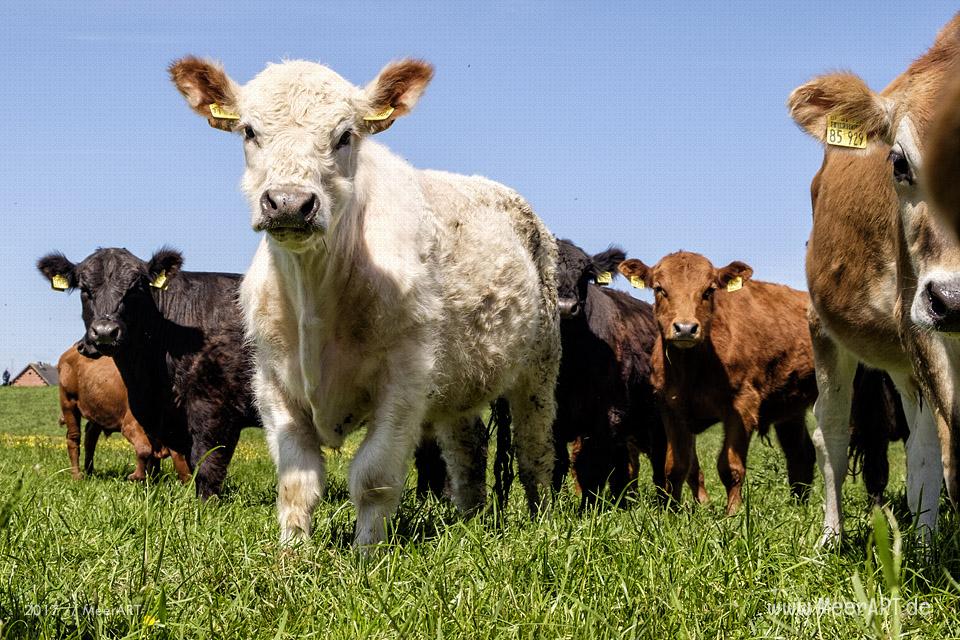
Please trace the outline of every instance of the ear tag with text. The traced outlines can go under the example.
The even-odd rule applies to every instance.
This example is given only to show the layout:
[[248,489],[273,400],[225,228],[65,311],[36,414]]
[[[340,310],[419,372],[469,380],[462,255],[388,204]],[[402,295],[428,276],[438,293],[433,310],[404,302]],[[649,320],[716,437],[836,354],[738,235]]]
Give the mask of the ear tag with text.
[[363,117],[363,120],[368,121],[381,121],[385,120],[391,116],[395,111],[394,107],[388,106],[379,112],[367,115]]
[[830,145],[851,148],[864,149],[867,145],[867,136],[861,123],[830,114],[827,118],[827,129],[825,141]]
[[597,285],[603,286],[608,285],[612,283],[612,273],[609,271],[604,271],[599,273],[598,273],[595,279]]
[[168,280],[165,270],[161,270],[150,284],[151,287],[162,290],[166,288]]
[[645,288],[645,284],[644,280],[640,277],[635,275],[631,275],[629,279],[631,285],[636,288],[641,289]]
[[726,290],[729,292],[733,292],[737,291],[741,289],[743,285],[743,280],[741,276],[737,276],[729,281],[726,286]]
[[66,276],[61,274],[57,274],[52,276],[51,281],[51,285],[54,290],[59,291],[66,291],[69,287],[69,282]]
[[239,114],[233,112],[228,110],[216,103],[209,104],[210,113],[214,118],[228,120],[239,120],[240,118]]

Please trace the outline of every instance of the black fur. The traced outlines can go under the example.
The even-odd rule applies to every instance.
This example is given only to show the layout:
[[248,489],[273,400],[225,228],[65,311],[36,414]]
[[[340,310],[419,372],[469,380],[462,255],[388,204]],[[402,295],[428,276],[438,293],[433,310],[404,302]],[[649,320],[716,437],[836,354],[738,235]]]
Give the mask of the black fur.
[[[196,492],[203,498],[219,494],[242,428],[261,424],[254,406],[250,380],[251,360],[249,348],[245,345],[237,295],[241,277],[237,274],[180,271],[182,256],[172,249],[162,248],[146,263],[124,249],[100,249],[75,266],[58,253],[41,258],[37,266],[49,279],[55,272],[67,276],[72,288],[81,288],[82,316],[87,330],[79,348],[82,353],[103,353],[113,356],[127,389],[132,412],[148,434],[186,457],[196,477]],[[91,326],[94,322],[108,322],[119,329],[115,343],[98,342]],[[166,271],[167,285],[163,291],[149,286],[160,271]]]
[[622,292],[599,286],[593,282],[601,271],[616,273],[616,266],[626,258],[622,250],[613,248],[591,257],[570,241],[559,241],[558,291],[560,298],[576,298],[580,312],[561,320],[562,355],[556,395],[558,407],[554,431],[557,458],[553,480],[555,489],[559,489],[571,463],[566,444],[573,442],[573,471],[585,504],[592,502],[608,481],[615,500],[636,480],[639,451],[649,453],[664,446],[663,428],[649,381],[651,351],[658,333],[651,306]]

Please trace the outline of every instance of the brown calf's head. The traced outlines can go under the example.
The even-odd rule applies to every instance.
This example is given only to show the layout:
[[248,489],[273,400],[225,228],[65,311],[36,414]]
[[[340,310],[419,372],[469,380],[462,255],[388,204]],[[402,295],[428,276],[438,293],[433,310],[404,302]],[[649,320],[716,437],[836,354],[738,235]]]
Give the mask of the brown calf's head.
[[[895,230],[902,247],[900,254],[910,264],[899,264],[912,322],[922,327],[949,333],[960,332],[960,246],[928,205],[923,179],[924,141],[945,82],[960,57],[960,20],[958,16],[943,30],[932,48],[881,93],[874,93],[859,77],[845,73],[836,73],[819,77],[795,89],[787,102],[793,119],[812,136],[825,143],[827,154],[862,153],[879,145],[889,149],[888,184],[892,184],[898,197],[900,229]],[[878,184],[872,187],[882,191],[888,185]]]
[[708,340],[715,309],[715,293],[718,288],[736,291],[752,276],[752,269],[743,262],[735,261],[720,269],[715,268],[703,255],[681,251],[666,256],[652,268],[635,259],[628,259],[619,265],[619,271],[631,281],[653,289],[655,296],[654,312],[664,343],[682,349],[694,347]]
[[252,80],[242,86],[230,79],[218,63],[188,56],[170,65],[171,78],[190,106],[216,128],[234,132],[242,137],[246,166],[241,185],[252,209],[252,228],[268,232],[273,239],[290,248],[307,247],[318,241],[353,200],[359,148],[367,135],[384,130],[413,108],[432,76],[432,66],[420,60],[403,60],[386,65],[375,80],[363,88],[354,86],[332,70],[317,63],[298,60],[269,65]]

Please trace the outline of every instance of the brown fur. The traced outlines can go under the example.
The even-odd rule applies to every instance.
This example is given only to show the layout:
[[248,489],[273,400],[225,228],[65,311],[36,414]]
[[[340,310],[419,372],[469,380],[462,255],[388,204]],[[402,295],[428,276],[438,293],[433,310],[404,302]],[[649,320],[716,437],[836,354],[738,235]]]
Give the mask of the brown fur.
[[409,113],[432,78],[434,71],[433,66],[422,60],[405,59],[391,63],[384,68],[368,89],[369,99],[369,109],[371,113],[376,113],[391,106],[394,110],[391,116],[384,120],[372,121],[365,121],[364,124],[371,133],[377,133],[390,127],[396,118]]
[[236,110],[235,97],[232,82],[219,64],[191,56],[187,56],[171,64],[168,69],[172,81],[194,111],[207,119],[210,126],[223,130],[231,131],[237,121],[214,118],[210,110],[210,104],[215,103],[229,110]]
[[100,434],[122,433],[136,451],[136,470],[128,476],[128,480],[144,480],[147,474],[155,472],[161,459],[171,455],[181,481],[189,481],[190,473],[185,459],[150,440],[131,412],[128,402],[126,389],[112,358],[104,356],[96,359],[87,358],[78,352],[76,346],[72,346],[59,358],[58,367],[60,381],[59,394],[62,417],[61,422],[67,428],[67,446],[73,477],[78,480],[81,476],[79,465],[80,427],[82,417],[88,420],[84,441],[84,473],[93,474],[94,453]]
[[927,140],[924,164],[923,179],[928,194],[935,205],[935,210],[959,238],[960,236],[960,72],[944,93],[941,101],[937,116],[931,125]]
[[[728,492],[727,511],[732,513],[739,507],[750,438],[755,431],[765,432],[772,423],[787,458],[790,484],[797,497],[805,497],[813,477],[814,449],[805,427],[805,414],[817,396],[812,351],[806,317],[808,295],[781,285],[749,280],[752,270],[740,261],[718,270],[703,256],[682,251],[667,256],[651,269],[632,259],[621,264],[620,271],[627,276],[640,276],[654,289],[656,297],[654,312],[660,331],[652,356],[652,383],[662,409],[667,438],[664,491],[677,501],[689,468],[693,436],[720,420],[724,423],[725,441],[716,467]],[[683,346],[673,323],[697,324],[696,339]],[[728,292],[725,285],[738,275],[744,280],[741,290]]]

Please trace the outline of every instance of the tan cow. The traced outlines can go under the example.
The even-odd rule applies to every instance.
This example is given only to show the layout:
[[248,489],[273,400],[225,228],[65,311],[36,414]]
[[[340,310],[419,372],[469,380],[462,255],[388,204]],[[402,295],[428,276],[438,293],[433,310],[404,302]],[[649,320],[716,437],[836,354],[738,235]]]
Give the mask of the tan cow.
[[889,372],[901,393],[911,434],[907,442],[908,502],[929,534],[936,526],[941,482],[944,477],[952,500],[960,495],[957,472],[958,410],[955,381],[960,363],[960,343],[944,334],[960,327],[960,253],[931,217],[917,187],[918,143],[929,124],[934,104],[960,54],[960,19],[958,15],[941,31],[932,47],[880,93],[873,93],[859,77],[848,73],[835,73],[819,77],[793,90],[787,105],[794,120],[813,137],[825,143],[824,161],[811,186],[814,217],[807,253],[807,279],[812,301],[811,325],[820,395],[816,407],[818,426],[814,438],[825,483],[824,542],[839,536],[842,530],[841,488],[846,472],[851,386],[858,359]]
[[111,434],[119,431],[135,449],[137,462],[135,471],[128,476],[128,480],[144,480],[147,474],[154,471],[162,458],[171,455],[180,480],[186,483],[190,478],[190,472],[185,459],[180,455],[152,442],[130,410],[126,388],[112,358],[105,356],[94,359],[82,355],[74,344],[60,356],[58,364],[61,422],[66,428],[67,447],[73,478],[80,479],[79,454],[81,435],[81,420],[85,417],[88,421],[84,436],[84,472],[90,475],[93,471],[94,453],[101,433]]

